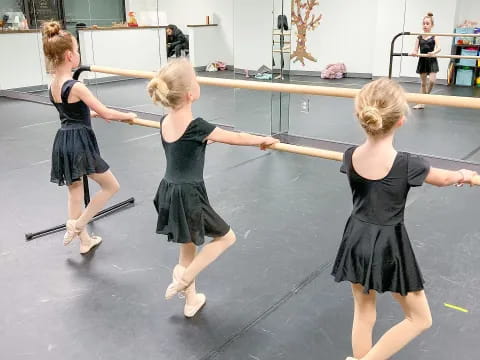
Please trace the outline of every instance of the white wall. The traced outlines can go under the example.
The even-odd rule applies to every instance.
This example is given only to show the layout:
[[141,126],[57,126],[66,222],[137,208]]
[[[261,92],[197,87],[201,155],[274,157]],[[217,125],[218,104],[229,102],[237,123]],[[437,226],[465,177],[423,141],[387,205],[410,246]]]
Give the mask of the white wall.
[[131,10],[136,12],[141,17],[141,12],[158,12],[166,14],[166,22],[177,25],[185,34],[188,34],[187,24],[205,24],[207,15],[213,19],[209,22],[219,24],[218,30],[216,36],[212,41],[216,44],[217,54],[221,54],[216,60],[220,60],[230,65],[233,65],[233,43],[233,6],[234,0],[186,0],[182,1],[162,0],[126,0],[126,8],[127,12]]
[[[219,38],[220,29],[216,26],[209,26],[207,27],[192,27],[188,28],[189,40],[190,61],[194,67],[204,67],[214,61],[221,60],[224,54],[213,39]],[[232,65],[233,63],[227,64]]]
[[[374,46],[372,55],[373,57],[373,64],[371,73],[375,77],[388,76],[389,62],[390,47],[392,39],[395,35],[403,31],[413,31],[410,29],[404,29],[404,16],[406,0],[379,0],[377,3],[377,14],[375,28],[373,38]],[[400,58],[394,58],[393,67],[393,76],[399,76],[401,66]],[[402,48],[402,38],[399,38],[396,42],[395,52],[401,52]],[[408,38],[404,37],[403,41]]]
[[273,27],[272,16],[272,2],[264,0],[236,0],[234,8],[235,19],[234,20],[234,67],[240,69],[256,70],[263,65],[272,68],[272,31]]
[[32,33],[8,33],[0,34],[0,48],[4,50],[0,59],[0,89],[6,90],[6,89],[45,85],[49,83],[50,79],[46,72],[43,52],[42,47],[42,38],[40,33]]
[[[166,44],[163,42],[159,43],[159,38],[165,38],[165,28],[158,29],[132,29],[110,30],[81,30],[79,33],[82,60],[82,64],[97,65],[117,68],[150,71],[156,71],[167,61],[166,56]],[[98,73],[88,73],[85,77],[90,79],[95,78],[108,77],[113,75]]]
[[[316,71],[322,71],[328,64],[341,62],[346,64],[348,72],[361,73],[371,73],[373,58],[373,53],[375,34],[375,22],[377,10],[376,8],[377,0],[323,0],[314,11],[315,15],[323,14],[323,18],[318,28],[307,33],[307,50],[316,58],[317,62],[306,61],[304,67],[299,61],[291,64],[291,70]],[[296,46],[296,26],[292,37],[292,52]]]
[[480,0],[457,0],[457,8],[455,20],[455,27],[462,23],[466,20],[475,21],[480,23]]

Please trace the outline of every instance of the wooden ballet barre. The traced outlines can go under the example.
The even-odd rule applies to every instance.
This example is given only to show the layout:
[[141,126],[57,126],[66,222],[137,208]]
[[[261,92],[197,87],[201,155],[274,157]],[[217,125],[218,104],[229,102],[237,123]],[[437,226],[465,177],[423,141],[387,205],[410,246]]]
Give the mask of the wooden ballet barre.
[[[321,158],[329,160],[339,161],[343,161],[343,153],[339,152],[333,151],[310,147],[301,146],[283,143],[277,143],[267,147],[268,149],[278,151],[291,153],[308,156]],[[136,119],[124,121],[114,120],[119,122],[148,127],[160,129],[161,127],[159,122],[149,120],[145,120],[136,118]],[[480,185],[480,176],[475,176],[473,183],[475,185]]]
[[480,56],[476,56],[458,55],[438,55],[430,56],[427,54],[419,54],[413,55],[409,53],[394,53],[393,56],[403,56],[418,57],[422,57],[429,58],[427,57],[436,58],[441,58],[460,59],[476,59],[476,60],[480,59]]
[[[203,85],[215,86],[233,88],[239,88],[253,90],[315,95],[339,97],[350,98],[354,98],[360,90],[355,89],[332,87],[289,84],[260,82],[256,81],[236,80],[202,77],[197,77],[198,82]],[[464,97],[411,93],[407,93],[407,100],[412,103],[417,103],[442,106],[465,108],[480,109],[480,98]],[[104,73],[129,77],[152,79],[157,73],[152,72],[111,68],[99,66],[89,66],[89,71]]]

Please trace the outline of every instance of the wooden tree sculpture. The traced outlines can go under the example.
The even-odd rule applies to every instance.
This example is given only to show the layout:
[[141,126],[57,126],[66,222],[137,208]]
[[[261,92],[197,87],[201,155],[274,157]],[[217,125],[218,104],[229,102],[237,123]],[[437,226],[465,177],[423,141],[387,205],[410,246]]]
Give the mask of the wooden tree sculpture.
[[318,61],[307,50],[306,46],[307,36],[307,31],[313,31],[318,27],[322,18],[321,14],[316,17],[311,11],[320,4],[317,0],[292,0],[292,18],[291,23],[297,26],[297,39],[296,48],[291,57],[294,62],[299,61],[305,66],[305,59],[315,62]]

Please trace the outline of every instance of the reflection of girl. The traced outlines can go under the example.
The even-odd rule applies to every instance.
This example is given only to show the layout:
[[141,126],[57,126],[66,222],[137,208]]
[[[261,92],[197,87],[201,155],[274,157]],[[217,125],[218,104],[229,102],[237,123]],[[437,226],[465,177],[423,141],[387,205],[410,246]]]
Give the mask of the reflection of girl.
[[[438,63],[435,55],[441,51],[436,42],[435,36],[425,36],[419,35],[416,42],[414,50],[410,55],[413,56],[418,56],[418,52],[420,49],[420,54],[424,54],[429,57],[420,57],[418,63],[416,72],[420,74],[421,82],[421,92],[425,94],[429,94],[434,86],[436,78],[436,74],[439,70]],[[430,33],[433,26],[434,26],[433,13],[429,12],[423,19],[423,29],[424,33]],[[417,104],[413,109],[424,109],[424,104]]]

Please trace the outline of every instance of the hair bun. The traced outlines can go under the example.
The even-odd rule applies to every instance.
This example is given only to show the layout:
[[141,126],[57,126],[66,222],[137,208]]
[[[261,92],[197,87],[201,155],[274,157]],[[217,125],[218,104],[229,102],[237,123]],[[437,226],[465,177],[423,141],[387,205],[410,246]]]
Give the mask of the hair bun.
[[379,111],[376,107],[370,106],[365,106],[361,111],[359,115],[359,117],[361,121],[364,126],[365,127],[372,131],[377,131],[381,129],[383,125],[383,120],[381,115]]
[[427,16],[432,17],[434,16],[432,12],[428,12],[427,15]]
[[48,22],[44,23],[42,30],[43,31],[43,35],[49,38],[53,37],[59,34],[60,34],[61,28],[59,23],[58,22],[50,21],[52,22]]
[[147,90],[152,99],[155,104],[160,103],[166,107],[170,107],[170,103],[168,98],[170,91],[166,82],[157,75],[150,81],[147,87]]

